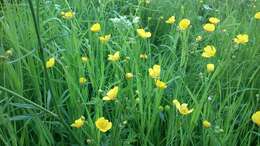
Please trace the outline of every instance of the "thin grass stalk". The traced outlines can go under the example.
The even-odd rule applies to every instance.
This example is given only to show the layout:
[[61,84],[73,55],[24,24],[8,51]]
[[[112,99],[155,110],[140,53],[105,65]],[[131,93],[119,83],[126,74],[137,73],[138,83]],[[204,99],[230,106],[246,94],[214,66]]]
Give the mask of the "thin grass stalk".
[[[44,52],[43,46],[41,41],[39,27],[38,22],[39,24],[39,19],[37,19],[37,18],[34,11],[33,4],[31,0],[28,0],[30,9],[33,19],[35,30],[37,38],[39,49],[38,49],[40,57],[44,70],[43,78],[46,78],[47,83],[50,88],[50,91],[51,95],[54,95],[52,89],[53,89],[50,80],[47,70],[47,69],[44,63],[45,63]],[[72,136],[77,143],[81,145],[83,145],[80,141],[77,136],[75,136],[69,125],[68,125],[62,117],[62,114],[58,107],[57,102],[55,98],[53,98],[55,108],[57,111],[59,116],[58,119],[63,125],[72,135]],[[37,7],[39,7],[39,0],[37,2]],[[37,14],[39,14],[38,12]]]

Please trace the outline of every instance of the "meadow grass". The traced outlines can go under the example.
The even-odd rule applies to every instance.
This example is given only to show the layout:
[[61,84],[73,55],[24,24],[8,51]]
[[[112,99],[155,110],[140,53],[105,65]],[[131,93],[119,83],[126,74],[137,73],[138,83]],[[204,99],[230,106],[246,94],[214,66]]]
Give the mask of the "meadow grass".
[[[260,114],[255,114],[257,118],[253,120],[252,115],[260,110],[260,20],[254,17],[260,9],[260,1],[254,0],[72,0],[3,0],[0,4],[0,98],[0,145],[7,146],[65,146],[80,146],[84,145],[99,146],[185,146],[193,145],[210,146],[255,146],[260,145]],[[213,25],[216,29],[212,32],[205,31],[203,25],[209,22],[209,17],[216,17],[221,21]],[[243,40],[233,41],[239,33],[248,35],[248,41]],[[209,44],[215,47],[217,53],[207,52],[203,49]],[[106,43],[102,43],[98,37],[111,34],[111,38]],[[182,29],[180,21],[185,18],[190,21],[190,25]],[[100,23],[101,29],[94,32],[91,28],[96,23]],[[174,24],[165,23],[170,16],[175,16]],[[156,69],[152,70],[154,65],[160,66],[160,72]],[[146,31],[140,34],[136,30],[142,28]],[[208,64],[214,64],[214,68],[207,67]],[[159,79],[162,84],[156,84]],[[119,52],[119,56],[113,55]],[[99,125],[98,120],[103,121]]]

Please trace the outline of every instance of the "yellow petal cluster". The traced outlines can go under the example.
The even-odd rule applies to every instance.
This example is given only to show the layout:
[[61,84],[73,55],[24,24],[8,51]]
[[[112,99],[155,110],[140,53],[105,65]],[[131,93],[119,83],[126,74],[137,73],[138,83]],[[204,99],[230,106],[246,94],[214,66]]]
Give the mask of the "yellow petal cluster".
[[184,103],[180,104],[181,103],[177,100],[175,99],[174,98],[173,103],[176,107],[179,112],[183,115],[187,115],[193,112],[193,109],[188,109],[188,104]]
[[202,124],[204,128],[210,128],[211,127],[211,123],[207,120],[204,120]]
[[260,12],[257,12],[254,17],[256,17],[254,18],[260,20]]
[[254,113],[251,118],[253,122],[259,126],[260,126],[260,111],[258,111]]
[[101,42],[102,43],[106,43],[110,40],[111,36],[110,34],[108,35],[100,36],[99,39]]
[[190,23],[190,20],[185,18],[186,19],[183,19],[179,22],[179,26],[180,30],[185,30],[189,27]]
[[207,72],[211,73],[212,72],[214,71],[215,67],[215,65],[213,64],[207,64]]
[[120,52],[118,51],[113,54],[109,54],[108,56],[108,60],[114,62],[118,61],[119,59],[120,61]]
[[75,17],[75,12],[74,12],[70,10],[66,12],[61,12],[62,19],[63,18],[68,20],[71,19]]
[[156,87],[160,89],[163,89],[167,88],[167,84],[164,82],[159,80],[155,80]]
[[175,16],[172,16],[168,18],[169,19],[165,21],[165,23],[170,24],[174,24],[175,22]]
[[85,117],[83,116],[80,117],[80,118],[74,121],[75,122],[71,124],[71,127],[80,128],[84,125],[85,121]]
[[115,86],[115,87],[109,90],[106,94],[107,95],[103,97],[103,100],[107,101],[114,100],[115,100],[118,94],[119,87],[117,86]]
[[81,59],[83,63],[87,63],[89,60],[90,59],[86,56],[82,56]]
[[145,38],[150,38],[151,37],[151,33],[149,32],[147,32],[143,29],[137,29],[137,33],[139,37],[140,36],[142,38],[147,39]]
[[101,25],[98,23],[96,23],[92,25],[90,29],[91,31],[97,33],[95,32],[100,32],[101,28]]
[[53,57],[49,59],[46,63],[46,68],[49,69],[47,68],[52,68],[55,64],[55,58]]
[[209,58],[214,57],[216,53],[216,51],[215,47],[211,45],[206,45],[208,46],[204,47],[202,55],[202,57]]
[[79,79],[79,83],[82,85],[86,83],[87,81],[88,80],[84,77],[80,77]]
[[246,44],[249,40],[249,38],[247,34],[241,34],[237,35],[234,39],[234,42],[237,44]]
[[214,32],[215,30],[215,25],[210,23],[206,23],[203,27],[204,30],[208,32]]
[[217,25],[220,21],[218,18],[214,17],[210,17],[209,20],[209,22],[215,25]]
[[148,58],[147,54],[143,53],[144,54],[140,54],[139,58],[140,56],[140,58],[145,60],[146,59]]
[[154,65],[151,69],[150,67],[148,71],[149,73],[149,75],[150,77],[155,79],[160,77],[160,73],[161,69],[160,70],[160,65],[156,65],[158,64]]
[[126,73],[125,77],[127,80],[131,80],[133,77],[133,73]]
[[111,122],[103,117],[98,118],[95,122],[96,127],[100,130],[100,131],[105,133],[106,132],[112,128],[112,122]]

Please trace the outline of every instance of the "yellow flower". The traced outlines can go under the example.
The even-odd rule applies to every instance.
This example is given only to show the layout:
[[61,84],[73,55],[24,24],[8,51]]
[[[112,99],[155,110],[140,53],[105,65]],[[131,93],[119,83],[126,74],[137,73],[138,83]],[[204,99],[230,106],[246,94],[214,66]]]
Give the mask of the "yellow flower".
[[196,41],[198,42],[202,40],[202,35],[201,37],[200,35],[196,37]]
[[126,73],[125,77],[126,77],[127,80],[131,80],[133,78],[133,74],[131,73]]
[[85,118],[86,117],[82,116],[80,118],[74,121],[75,122],[71,124],[71,127],[79,128],[83,126],[85,122]]
[[120,53],[118,50],[117,52],[113,54],[109,54],[108,56],[108,60],[114,62],[118,61],[120,58]]
[[216,51],[215,47],[211,45],[207,45],[204,49],[204,53],[203,51],[202,56],[203,57],[207,58],[214,57],[216,53]]
[[256,19],[260,20],[260,12],[257,12],[255,15],[255,19]]
[[214,64],[207,64],[207,70],[209,73],[214,71],[215,67]]
[[147,59],[148,58],[147,54],[143,53],[142,55],[141,53],[139,57],[142,59]]
[[203,123],[202,123],[204,128],[210,128],[211,127],[211,123],[209,121],[205,120],[204,119]]
[[237,38],[234,38],[234,42],[237,44],[244,44],[248,42],[249,38],[247,34],[240,34],[235,37]]
[[79,82],[81,85],[86,83],[87,81],[88,80],[84,77],[80,77],[79,80]]
[[156,83],[156,87],[160,89],[164,89],[167,88],[167,84],[166,83],[159,80],[156,80],[155,83]]
[[183,19],[179,22],[179,26],[180,30],[185,30],[189,27],[190,23],[190,20],[188,19]]
[[149,76],[155,79],[155,78],[159,78],[160,76],[160,65],[154,65],[153,68],[149,68],[148,73],[149,71]]
[[103,97],[103,100],[107,101],[110,100],[115,100],[118,94],[119,87],[117,86],[115,86],[115,87],[111,89],[107,92],[106,96]]
[[260,126],[260,111],[258,111],[254,113],[251,118],[253,122],[259,126]]
[[210,23],[208,23],[203,26],[204,30],[208,32],[212,32],[215,31],[215,25]]
[[81,59],[83,63],[87,63],[89,59],[87,56],[82,56]]
[[96,23],[92,25],[90,30],[93,32],[99,32],[101,29],[101,25],[98,23]]
[[99,39],[101,42],[102,43],[106,43],[110,40],[111,36],[111,34],[108,35],[100,36]]
[[66,12],[61,12],[61,14],[63,18],[68,20],[74,18],[75,14],[73,11],[70,10]]
[[220,21],[218,18],[214,17],[210,17],[209,20],[209,22],[215,25],[217,25]]
[[189,105],[185,103],[179,104],[181,103],[177,100],[175,99],[174,98],[173,103],[181,114],[184,115],[191,114],[189,113],[193,112],[193,109],[191,109],[189,110],[187,106]]
[[174,24],[175,22],[175,16],[172,16],[168,18],[169,19],[165,21],[165,23],[170,24]]
[[106,132],[112,128],[112,122],[111,122],[103,117],[101,117],[97,119],[95,123],[96,126],[100,131],[105,133]]
[[55,64],[55,58],[53,57],[49,59],[46,63],[46,68],[52,68]]
[[147,32],[143,29],[137,29],[137,34],[142,38],[147,39],[145,38],[150,38],[151,37],[151,33],[149,32]]

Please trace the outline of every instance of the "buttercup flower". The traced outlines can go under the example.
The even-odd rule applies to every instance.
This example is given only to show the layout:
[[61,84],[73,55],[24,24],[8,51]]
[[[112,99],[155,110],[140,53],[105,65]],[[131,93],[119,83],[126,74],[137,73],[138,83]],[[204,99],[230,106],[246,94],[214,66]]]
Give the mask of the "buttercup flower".
[[256,19],[260,20],[260,12],[257,12],[255,15],[255,19]]
[[210,23],[208,23],[204,25],[203,28],[204,30],[208,32],[212,32],[215,31],[215,25]]
[[247,34],[240,34],[235,37],[237,38],[234,38],[234,42],[237,44],[244,44],[248,42],[249,38]]
[[169,19],[165,21],[165,23],[170,24],[174,24],[175,22],[175,16],[172,16],[168,18]]
[[211,123],[209,122],[210,121],[204,120],[202,124],[204,128],[210,128],[211,127]]
[[190,23],[190,20],[188,19],[183,19],[179,22],[179,26],[180,30],[185,30],[189,27]]
[[154,65],[153,68],[149,68],[148,73],[149,71],[149,76],[155,79],[160,77],[160,65]]
[[202,40],[202,35],[201,37],[200,35],[196,37],[196,41],[198,42]]
[[214,57],[216,53],[216,51],[215,47],[211,45],[207,45],[204,49],[204,53],[203,51],[202,56],[203,57],[207,58]]
[[217,25],[220,21],[218,18],[214,17],[210,17],[209,20],[209,22],[215,25]]
[[115,100],[118,94],[119,87],[117,86],[115,86],[115,87],[111,89],[107,92],[106,96],[103,97],[103,100],[107,101],[111,100]]
[[109,54],[108,56],[108,60],[114,62],[118,61],[120,58],[120,53],[118,50],[117,52],[113,54]]
[[88,80],[84,77],[80,77],[79,79],[79,83],[82,85],[86,83],[87,81]]
[[98,23],[96,23],[92,25],[90,30],[93,32],[99,32],[101,29],[101,25]]
[[142,59],[147,59],[148,57],[144,52],[142,55],[141,53],[139,57]]
[[260,111],[258,111],[254,113],[251,118],[253,122],[259,126],[260,126]]
[[133,74],[131,73],[126,73],[125,77],[126,77],[127,80],[131,80],[133,78]]
[[68,20],[74,18],[75,14],[76,13],[70,10],[66,12],[61,12],[61,14],[63,18]]
[[179,104],[181,103],[177,100],[175,99],[174,98],[173,103],[181,114],[184,115],[191,114],[189,113],[193,112],[193,109],[191,109],[189,110],[187,106],[189,105],[185,103]]
[[103,117],[101,117],[97,119],[95,123],[96,126],[100,131],[105,133],[106,132],[112,128],[112,122],[111,122]]
[[150,38],[151,37],[151,33],[149,32],[147,32],[143,29],[137,29],[137,34],[142,38],[147,39],[145,38]]
[[85,121],[85,117],[83,116],[80,117],[80,118],[74,121],[75,122],[71,124],[71,127],[80,128],[84,125]]
[[83,63],[87,63],[89,59],[87,56],[82,56],[81,59]]
[[49,59],[46,63],[46,68],[52,68],[55,64],[55,58],[53,57]]
[[213,65],[215,64],[207,64],[207,70],[209,73],[214,71],[215,66]]
[[102,43],[106,43],[110,40],[111,36],[111,34],[108,35],[100,36],[99,39],[101,42]]
[[159,80],[155,80],[156,87],[160,89],[163,89],[167,88],[167,84],[166,83]]

